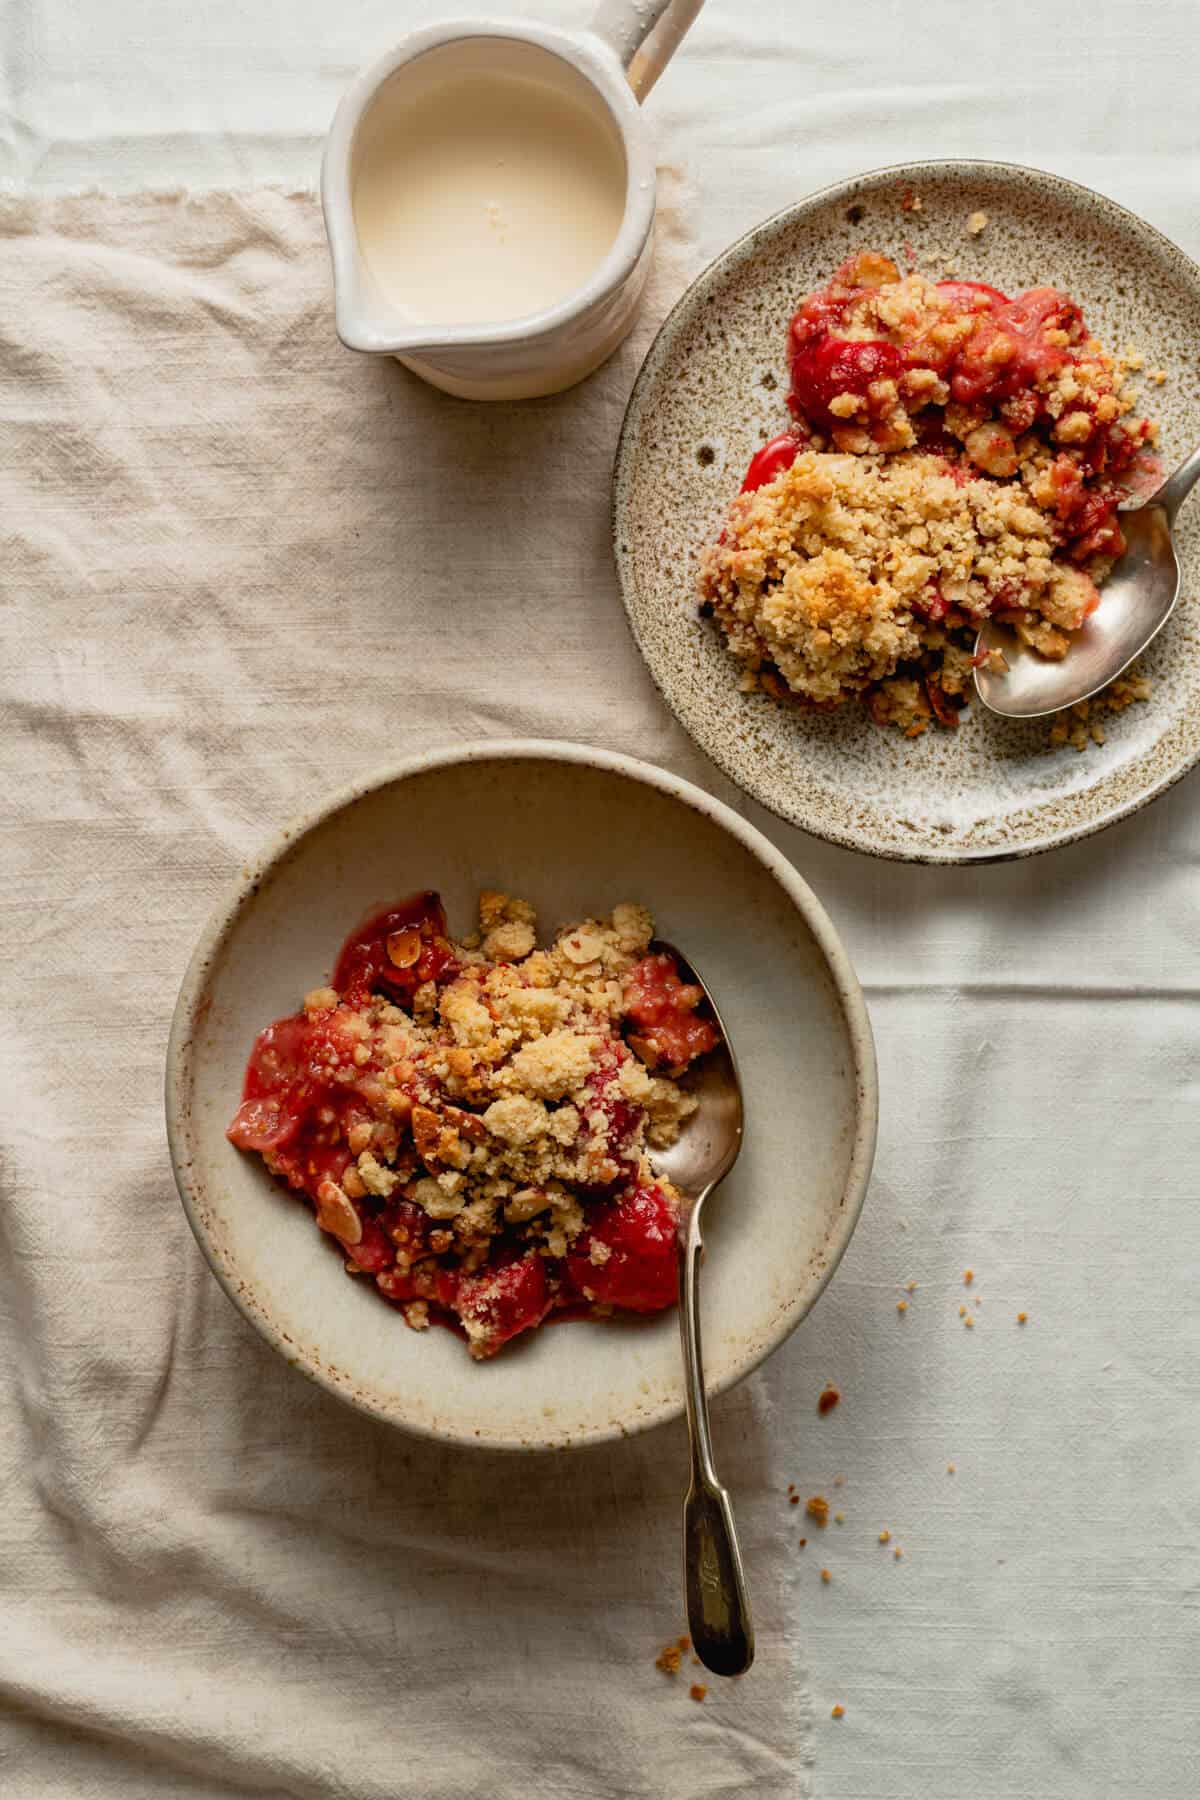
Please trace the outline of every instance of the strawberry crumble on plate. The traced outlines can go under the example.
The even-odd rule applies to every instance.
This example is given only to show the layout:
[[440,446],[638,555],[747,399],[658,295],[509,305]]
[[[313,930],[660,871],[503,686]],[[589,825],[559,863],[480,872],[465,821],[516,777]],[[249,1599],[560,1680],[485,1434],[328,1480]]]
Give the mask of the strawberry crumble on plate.
[[263,1029],[253,1047],[229,1138],[312,1203],[317,1225],[341,1248],[349,1273],[369,1279],[415,1330],[439,1320],[462,1332],[473,1358],[485,1358],[550,1316],[659,1312],[676,1302],[676,1192],[652,1173],[650,1152],[671,1144],[696,1104],[676,1079],[719,1041],[716,1025],[701,1011],[702,991],[683,982],[670,956],[652,950],[653,920],[634,903],[562,929],[546,949],[537,948],[534,909],[523,900],[487,890],[479,898],[479,931],[454,941],[438,896],[428,891],[374,915],[345,940],[330,983],[307,992],[300,1011]]
[[[867,249],[849,258],[826,285],[803,299],[789,330],[791,426],[755,454],[719,538],[702,559],[701,596],[745,670],[743,684],[808,709],[826,711],[859,698],[875,721],[916,737],[933,722],[953,728],[972,684],[975,636],[983,619],[998,617],[1043,656],[1061,658],[1099,599],[1103,580],[1124,548],[1117,509],[1129,495],[1151,492],[1161,477],[1152,422],[1136,415],[1126,367],[1089,334],[1077,303],[1053,287],[1038,287],[1010,298],[992,285],[956,279],[935,282]],[[1116,710],[1149,692],[1146,682],[1129,673],[1107,690],[1106,705]]]

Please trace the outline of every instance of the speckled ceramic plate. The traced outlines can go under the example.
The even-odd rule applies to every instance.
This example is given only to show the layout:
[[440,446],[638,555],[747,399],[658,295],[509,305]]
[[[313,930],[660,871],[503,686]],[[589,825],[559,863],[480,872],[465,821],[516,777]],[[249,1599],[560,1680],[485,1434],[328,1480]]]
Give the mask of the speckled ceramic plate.
[[366,1281],[351,1281],[305,1207],[224,1137],[239,1098],[248,1049],[262,1025],[295,1009],[304,991],[326,979],[343,936],[370,910],[428,885],[441,890],[453,930],[471,929],[480,886],[499,886],[532,900],[546,929],[637,898],[706,974],[738,1052],[746,1100],[746,1141],[739,1163],[705,1213],[704,1333],[709,1384],[717,1392],[737,1382],[784,1340],[824,1289],[855,1227],[870,1170],[876,1127],[875,1061],[862,993],[832,925],[788,860],[727,806],[665,772],[605,751],[543,742],[454,747],[371,777],[319,805],[247,866],[205,930],[182,986],[167,1056],[167,1120],[176,1180],[197,1240],[232,1301],[287,1360],[353,1405],[418,1434],[495,1448],[561,1448],[633,1433],[684,1410],[676,1317],[574,1322],[540,1330],[479,1365],[448,1330],[413,1333]]
[[[1064,287],[1078,299],[1092,328],[1111,349],[1133,344],[1169,381],[1144,389],[1145,410],[1161,422],[1160,450],[1169,467],[1200,440],[1200,270],[1156,230],[1099,194],[1052,175],[991,162],[936,162],[883,170],[826,190],[777,215],[736,243],[697,280],[669,316],[645,361],[627,411],[615,472],[614,539],[619,576],[634,635],[661,692],[681,722],[725,773],[775,814],[817,835],[873,854],[912,860],[956,862],[1031,854],[1094,832],[1145,805],[1200,760],[1200,499],[1183,510],[1178,534],[1185,590],[1175,617],[1141,664],[1154,683],[1153,699],[1104,721],[1109,741],[1084,752],[1049,748],[1047,724],[1004,722],[975,705],[955,733],[931,730],[914,742],[873,726],[858,706],[812,716],[738,689],[738,670],[715,627],[699,617],[695,593],[699,554],[715,533],[756,447],[786,426],[786,332],[797,302],[858,247],[876,247],[939,278],[946,266],[1011,292],[1043,283]],[[990,220],[980,237],[968,236],[965,221],[978,210]],[[905,195],[920,198],[920,210],[904,210]]]

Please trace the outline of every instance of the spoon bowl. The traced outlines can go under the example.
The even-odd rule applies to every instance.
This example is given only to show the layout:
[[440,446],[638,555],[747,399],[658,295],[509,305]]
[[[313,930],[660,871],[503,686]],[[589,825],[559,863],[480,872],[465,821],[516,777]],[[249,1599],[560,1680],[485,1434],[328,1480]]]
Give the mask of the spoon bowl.
[[698,1286],[703,1247],[700,1219],[704,1202],[734,1166],[743,1144],[744,1118],[741,1084],[734,1052],[720,1014],[703,979],[676,947],[659,939],[650,946],[654,953],[670,955],[684,982],[702,989],[706,1008],[720,1031],[720,1043],[698,1061],[687,1088],[699,1103],[671,1147],[653,1152],[654,1168],[676,1187],[680,1196],[678,1241],[681,1341],[685,1367],[685,1395],[691,1454],[691,1478],[684,1506],[684,1567],[687,1614],[694,1650],[709,1671],[725,1676],[740,1675],[750,1667],[754,1653],[753,1623],[729,1495],[717,1476],[713,1457],[703,1368]]
[[1170,618],[1181,592],[1181,572],[1171,532],[1178,511],[1200,474],[1199,447],[1143,505],[1120,513],[1126,547],[1103,586],[1100,604],[1074,636],[1066,657],[1051,661],[1021,642],[1012,628],[992,620],[985,621],[976,638],[975,654],[999,650],[1005,666],[995,670],[985,662],[975,666],[975,688],[982,703],[998,715],[1016,719],[1032,719],[1049,715],[1094,696],[1112,682],[1144,651]]
[[653,1151],[655,1170],[666,1177],[685,1198],[698,1195],[693,1204],[697,1211],[704,1198],[731,1172],[742,1145],[744,1118],[740,1076],[725,1030],[704,982],[677,948],[656,939],[651,951],[671,955],[684,981],[703,988],[708,1009],[722,1032],[720,1044],[701,1058],[689,1073],[686,1084],[689,1094],[698,1101],[698,1108],[683,1124],[677,1140],[667,1148]]

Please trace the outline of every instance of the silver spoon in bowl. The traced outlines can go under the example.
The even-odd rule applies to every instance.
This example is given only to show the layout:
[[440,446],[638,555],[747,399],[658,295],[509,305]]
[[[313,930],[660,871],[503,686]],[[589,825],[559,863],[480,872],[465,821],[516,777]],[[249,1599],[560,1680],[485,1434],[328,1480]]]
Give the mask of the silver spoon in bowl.
[[1178,599],[1182,579],[1171,533],[1177,513],[1200,476],[1200,451],[1198,447],[1141,506],[1120,512],[1120,524],[1127,546],[1103,586],[1100,605],[1073,637],[1069,653],[1060,660],[1049,660],[1019,641],[1014,630],[988,619],[978,633],[974,652],[1000,650],[1008,667],[995,671],[985,663],[976,665],[974,676],[977,697],[992,711],[1008,718],[1033,719],[1053,713],[1099,693],[1140,655],[1167,622]]
[[684,1566],[687,1618],[695,1653],[709,1670],[724,1677],[741,1674],[751,1666],[754,1653],[753,1625],[729,1494],[718,1479],[713,1458],[702,1357],[697,1281],[703,1250],[700,1220],[703,1203],[734,1166],[743,1141],[743,1105],[739,1074],[727,1034],[708,987],[692,965],[673,945],[656,939],[650,951],[671,956],[683,981],[700,987],[720,1033],[720,1044],[697,1061],[688,1089],[700,1102],[672,1146],[652,1152],[653,1165],[679,1191],[681,1202],[677,1238],[680,1296],[680,1322],[692,1472],[684,1507]]

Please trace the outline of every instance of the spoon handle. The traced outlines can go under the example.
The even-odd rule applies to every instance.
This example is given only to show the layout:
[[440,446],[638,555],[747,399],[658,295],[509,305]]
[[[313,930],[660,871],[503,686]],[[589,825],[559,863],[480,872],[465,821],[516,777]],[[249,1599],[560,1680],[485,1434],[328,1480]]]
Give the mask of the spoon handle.
[[1154,497],[1155,502],[1165,507],[1169,522],[1173,522],[1180,507],[1200,478],[1200,447],[1198,447],[1170,475]]
[[707,1399],[703,1373],[698,1297],[698,1272],[703,1250],[698,1203],[692,1207],[679,1240],[680,1270],[680,1323],[684,1362],[686,1403],[691,1450],[691,1480],[684,1507],[684,1573],[688,1623],[695,1651],[706,1668],[725,1677],[741,1674],[751,1666],[754,1653],[753,1623],[729,1495],[718,1479],[713,1461]]

